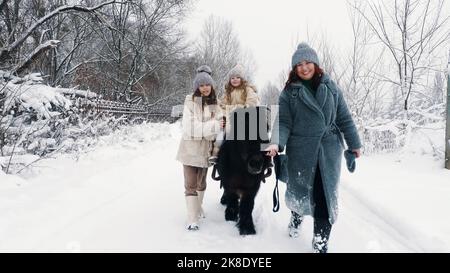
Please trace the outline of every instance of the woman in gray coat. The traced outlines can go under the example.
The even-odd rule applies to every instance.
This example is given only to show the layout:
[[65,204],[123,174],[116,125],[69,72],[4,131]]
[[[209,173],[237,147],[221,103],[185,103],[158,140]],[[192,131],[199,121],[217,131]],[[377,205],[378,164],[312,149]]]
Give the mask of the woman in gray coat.
[[289,178],[287,185],[286,198],[287,207],[292,211],[289,226],[289,234],[293,237],[298,236],[298,229],[305,215],[310,215],[314,217],[314,229],[313,248],[314,252],[327,252],[329,238],[332,226],[336,220],[338,211],[338,188],[343,150],[343,135],[349,149],[356,157],[360,156],[361,143],[353,120],[340,89],[321,69],[317,53],[305,43],[301,43],[292,57],[292,70],[286,85],[279,98],[279,113],[273,130],[272,145],[267,148],[268,156],[274,156],[286,148]]

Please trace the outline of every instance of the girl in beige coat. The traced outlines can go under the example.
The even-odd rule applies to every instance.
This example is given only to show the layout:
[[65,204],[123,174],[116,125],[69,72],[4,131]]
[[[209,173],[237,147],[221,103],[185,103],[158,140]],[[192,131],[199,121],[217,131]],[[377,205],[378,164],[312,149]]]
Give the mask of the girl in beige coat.
[[[243,108],[257,106],[260,104],[260,100],[256,92],[256,88],[252,86],[247,82],[244,71],[244,67],[238,65],[229,71],[228,76],[228,81],[225,87],[224,94],[220,100],[219,104],[224,114],[224,117],[229,118],[231,112],[238,108]],[[214,143],[213,153],[209,160],[211,164],[216,164],[218,152],[223,141],[224,136],[224,132],[220,131]],[[226,123],[226,129],[230,129],[228,127],[229,123]]]
[[183,167],[185,183],[185,194],[187,209],[187,230],[199,230],[198,219],[204,216],[201,206],[206,188],[206,182],[207,170],[209,166],[208,159],[211,154],[213,140],[215,139],[217,134],[224,125],[222,121],[221,110],[217,103],[213,80],[210,75],[211,71],[208,66],[202,66],[196,71],[198,72],[194,80],[194,94],[188,95],[185,99],[182,124],[183,132],[176,159],[182,163]]
[[[228,76],[228,81],[225,87],[224,94],[219,103],[224,117],[229,120],[230,114],[233,111],[238,108],[244,108],[257,106],[260,104],[260,100],[255,88],[248,83],[246,79],[243,66],[238,65],[229,71]],[[208,161],[214,165],[217,161],[219,149],[223,142],[225,135],[224,131],[221,130],[215,140],[212,154]],[[227,201],[225,193],[221,197],[220,203],[225,205]],[[225,131],[229,131],[229,122],[225,124],[226,128]]]
[[223,96],[220,101],[220,107],[224,110],[229,114],[230,113],[237,108],[241,108],[250,107],[256,106],[260,104],[260,100],[256,92],[256,88],[255,88],[248,83],[246,79],[243,67],[238,65],[230,70],[228,74],[228,82],[225,86],[225,91]]

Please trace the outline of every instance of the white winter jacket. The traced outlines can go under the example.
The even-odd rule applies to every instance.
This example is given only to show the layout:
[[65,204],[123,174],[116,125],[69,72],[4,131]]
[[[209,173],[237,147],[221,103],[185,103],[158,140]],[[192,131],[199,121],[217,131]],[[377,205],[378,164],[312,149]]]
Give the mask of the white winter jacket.
[[201,97],[196,97],[194,102],[192,95],[188,95],[185,100],[183,112],[182,126],[183,132],[176,158],[180,162],[185,165],[204,168],[209,168],[208,159],[212,151],[212,143],[220,129],[220,121],[222,117],[222,111],[218,105],[207,105],[202,108],[201,101]]

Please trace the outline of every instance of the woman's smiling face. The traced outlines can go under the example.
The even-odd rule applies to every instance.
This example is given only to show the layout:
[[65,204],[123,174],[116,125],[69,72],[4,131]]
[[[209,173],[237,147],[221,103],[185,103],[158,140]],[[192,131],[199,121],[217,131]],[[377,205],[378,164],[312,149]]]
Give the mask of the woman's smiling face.
[[304,61],[296,65],[296,72],[299,77],[303,80],[309,80],[313,78],[315,72],[315,68],[314,63],[305,61]]
[[203,84],[199,86],[199,90],[202,96],[206,97],[210,95],[212,90],[212,86],[208,84]]

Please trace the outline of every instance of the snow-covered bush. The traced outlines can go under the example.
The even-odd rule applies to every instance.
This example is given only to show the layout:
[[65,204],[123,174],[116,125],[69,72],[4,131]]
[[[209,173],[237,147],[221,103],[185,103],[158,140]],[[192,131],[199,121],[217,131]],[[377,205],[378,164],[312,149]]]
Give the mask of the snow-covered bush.
[[[365,154],[370,154],[382,152],[393,152],[401,150],[405,150],[431,154],[436,157],[442,158],[444,154],[445,103],[431,104],[415,105],[414,110],[409,110],[408,112],[390,113],[376,119],[364,121],[361,131]],[[434,137],[430,137],[430,130],[435,132],[435,136],[442,136],[442,139]]]
[[23,77],[19,77],[12,74],[11,72],[0,70],[0,82],[5,83],[29,85],[36,84],[40,84],[44,82],[44,80],[41,74],[39,73],[32,73],[27,75]]
[[95,111],[96,105],[95,100],[97,96],[95,93],[79,90],[60,88],[54,88],[41,84],[40,79],[37,75],[21,78],[6,76],[2,74],[0,79],[8,79],[8,82],[0,81],[0,169],[9,172],[15,172],[30,164],[30,155],[34,156],[32,162],[40,158],[59,152],[63,153],[78,152],[94,144],[99,136],[109,134],[121,126],[132,122],[127,118],[119,118],[106,114],[100,114]]
[[20,85],[8,83],[5,89],[6,100],[3,109],[3,113],[9,113],[14,116],[16,113],[28,113],[29,116],[38,120],[49,120],[54,117],[58,116],[70,110],[71,101],[47,86],[39,84],[40,85]]
[[384,151],[388,152],[392,152],[398,149],[402,146],[403,142],[400,136],[399,129],[393,124],[389,123],[385,125],[382,124],[369,126],[365,126],[362,133],[362,137],[364,148],[364,154],[371,154]]

